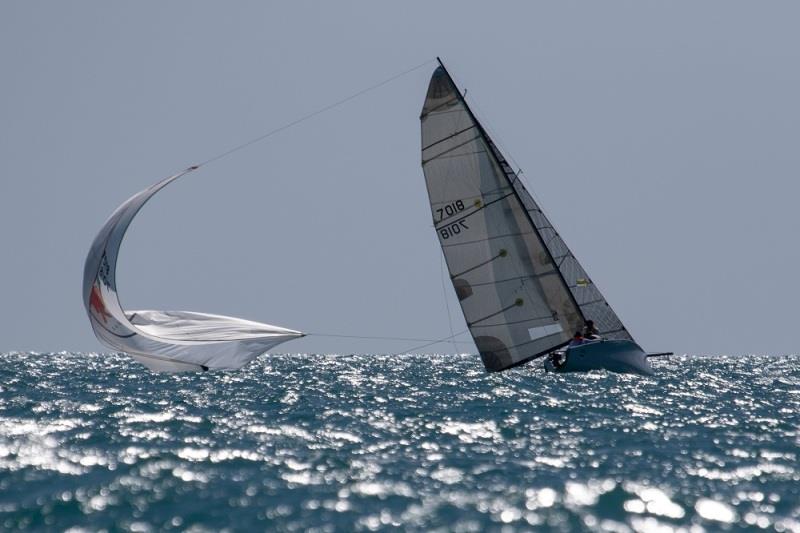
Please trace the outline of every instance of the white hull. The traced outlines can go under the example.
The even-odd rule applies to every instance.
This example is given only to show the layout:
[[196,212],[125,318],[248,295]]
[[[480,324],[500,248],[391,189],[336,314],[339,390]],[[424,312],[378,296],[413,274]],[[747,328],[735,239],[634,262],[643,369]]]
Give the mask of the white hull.
[[653,375],[654,373],[646,354],[635,342],[627,340],[599,340],[568,348],[554,357],[548,356],[545,361],[544,366],[547,371],[554,372],[583,372],[591,370],[601,369],[621,373],[632,373],[644,375]]

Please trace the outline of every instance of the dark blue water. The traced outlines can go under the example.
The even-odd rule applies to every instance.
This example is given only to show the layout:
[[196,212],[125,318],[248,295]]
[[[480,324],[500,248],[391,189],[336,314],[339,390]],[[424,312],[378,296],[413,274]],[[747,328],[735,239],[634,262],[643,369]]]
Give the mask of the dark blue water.
[[490,530],[639,531],[800,530],[800,357],[692,358],[658,359],[655,378],[610,374],[550,375],[527,366],[500,374],[486,374],[476,356],[355,356],[291,355],[264,357],[241,371],[174,375],[153,374],[122,355],[13,353],[0,355],[0,530],[60,530],[75,528],[144,531],[171,530],[374,530],[381,529],[481,531]]

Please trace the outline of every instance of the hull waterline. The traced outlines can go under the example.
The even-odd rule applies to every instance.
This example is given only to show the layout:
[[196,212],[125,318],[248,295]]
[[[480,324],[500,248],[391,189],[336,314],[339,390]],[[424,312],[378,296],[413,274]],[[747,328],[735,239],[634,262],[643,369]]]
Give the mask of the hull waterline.
[[601,340],[567,348],[564,352],[546,359],[544,365],[546,370],[552,372],[583,372],[601,369],[619,373],[631,373],[643,375],[653,375],[654,372],[645,352],[635,342],[627,340]]

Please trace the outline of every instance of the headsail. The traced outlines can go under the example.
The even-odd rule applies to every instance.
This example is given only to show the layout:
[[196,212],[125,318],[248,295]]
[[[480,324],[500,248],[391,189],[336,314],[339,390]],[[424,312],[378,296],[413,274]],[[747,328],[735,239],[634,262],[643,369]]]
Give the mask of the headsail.
[[131,197],[114,212],[102,228],[93,242],[85,263],[83,286],[84,305],[97,338],[109,347],[125,352],[152,370],[171,372],[216,369],[237,369],[278,344],[304,335],[297,331],[236,318],[183,311],[123,311],[117,295],[116,278],[116,265],[121,242],[128,227],[139,210],[158,191],[173,181],[197,168],[191,167],[184,171],[161,181]]
[[632,339],[621,323],[473,114],[441,62],[432,77],[421,116],[422,142],[422,164],[426,180],[435,228],[446,259],[451,279],[471,333],[488,371],[499,371],[518,365],[565,345],[587,319],[592,319],[605,338]]

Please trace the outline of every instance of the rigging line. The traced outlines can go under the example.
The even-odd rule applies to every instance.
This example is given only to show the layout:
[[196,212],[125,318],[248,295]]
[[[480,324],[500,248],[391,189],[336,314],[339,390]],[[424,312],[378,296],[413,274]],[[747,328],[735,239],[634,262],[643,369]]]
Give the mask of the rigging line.
[[261,141],[271,136],[294,126],[316,116],[346,103],[364,94],[379,88],[397,79],[421,68],[433,62],[435,59],[429,59],[424,62],[401,72],[376,84],[361,90],[347,97],[319,109],[291,122],[287,123],[264,134],[232,148],[200,163],[196,166],[203,166],[212,162],[216,161]]
[[[421,338],[398,337],[376,336],[341,335],[341,334],[311,333],[306,333],[306,336],[328,337],[337,338],[366,339],[364,340],[388,340],[426,342],[439,342],[441,341],[431,339]],[[470,344],[468,341],[453,341],[456,343]],[[452,335],[446,339],[457,337],[459,335]]]
[[415,346],[409,348],[389,355],[394,356],[410,353],[411,351],[427,347],[436,344],[445,342],[453,338],[463,334],[469,331],[465,329],[461,331],[450,337],[445,337],[429,343]]
[[[503,195],[507,193],[507,191],[511,190],[510,185],[505,187],[503,187],[480,192],[479,196],[485,199],[494,195]],[[468,202],[472,199],[477,197],[473,194],[461,197],[457,197],[440,201],[431,201],[431,206],[446,205],[454,201],[461,200],[464,202]]]

